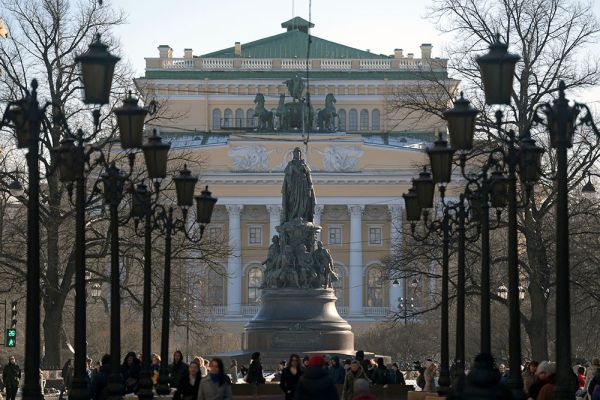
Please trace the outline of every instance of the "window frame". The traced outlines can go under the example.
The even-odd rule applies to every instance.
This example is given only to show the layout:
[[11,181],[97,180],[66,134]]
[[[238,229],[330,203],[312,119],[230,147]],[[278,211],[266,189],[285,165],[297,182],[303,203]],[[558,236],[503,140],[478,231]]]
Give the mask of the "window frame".
[[[264,269],[258,264],[252,264],[247,268],[246,275],[246,304],[250,305],[254,305],[258,304],[257,300],[260,298],[262,289],[261,287],[264,276]],[[251,286],[251,280],[250,276],[251,272],[256,270],[260,271],[260,282],[258,282],[258,286]],[[257,293],[253,302],[250,296],[251,290]]]
[[359,114],[359,130],[362,131],[368,131],[370,127],[369,126],[369,111],[366,109],[362,109]]
[[[383,246],[384,240],[383,229],[383,225],[381,224],[371,224],[367,225],[367,231],[368,245],[371,246]],[[379,229],[379,242],[372,242],[371,239],[371,229]]]
[[359,120],[358,111],[354,108],[353,108],[349,110],[348,117],[348,131],[358,131],[359,124]]
[[221,123],[222,113],[220,108],[214,108],[212,111],[212,129],[215,130],[220,130],[221,128]]
[[[365,272],[365,296],[364,303],[365,307],[384,307],[386,302],[385,299],[385,285],[383,277],[383,273],[381,270],[381,265],[375,264],[368,267]],[[370,293],[374,290],[376,294],[379,290],[381,294],[380,299],[380,303],[376,304],[369,304],[370,298]],[[371,285],[370,278],[370,274],[377,273],[379,278],[380,283],[376,285]]]
[[[343,225],[339,224],[328,224],[327,227],[327,244],[331,246],[341,246],[343,243]],[[333,229],[339,229],[340,234],[339,235],[339,243],[335,243],[331,242],[331,233]]]
[[[380,110],[376,108],[372,110],[371,115],[371,129],[374,130],[381,130],[381,115]],[[374,124],[376,120],[377,124]]]
[[[248,224],[247,227],[247,240],[248,246],[262,246],[263,244],[263,235],[264,233],[262,224]],[[258,234],[259,242],[253,242],[251,241],[252,237],[251,233],[253,229],[259,229],[260,234],[259,235]]]

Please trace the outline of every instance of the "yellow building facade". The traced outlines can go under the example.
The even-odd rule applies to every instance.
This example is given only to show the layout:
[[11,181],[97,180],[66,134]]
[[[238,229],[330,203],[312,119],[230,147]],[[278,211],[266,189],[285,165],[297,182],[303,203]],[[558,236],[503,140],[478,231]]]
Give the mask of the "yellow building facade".
[[[199,56],[188,48],[181,59],[174,57],[170,46],[160,45],[158,57],[146,58],[146,74],[135,82],[146,97],[160,100],[176,118],[152,122],[164,138],[171,141],[172,148],[192,153],[203,161],[201,170],[195,171],[219,200],[207,234],[228,240],[233,254],[221,261],[222,271],[206,271],[204,287],[214,315],[221,321],[244,323],[256,313],[268,245],[280,220],[283,171],[295,147],[300,147],[311,170],[317,198],[315,222],[323,227],[319,238],[332,254],[339,280],[335,285],[338,310],[354,326],[384,319],[398,308],[401,299],[412,296],[405,292],[405,284],[391,285],[382,273],[381,261],[402,238],[403,204],[401,195],[407,190],[415,173],[425,162],[424,149],[445,126],[443,121],[432,118],[415,121],[405,118],[406,110],[394,108],[394,96],[420,84],[421,72],[425,70],[455,87],[457,83],[447,77],[446,60],[432,58],[430,44],[422,44],[420,59],[397,49],[392,55],[379,55],[311,36],[311,55],[306,59],[310,23],[298,17],[283,23],[284,32],[246,44],[237,42],[230,48]],[[257,94],[263,94],[266,108],[275,114],[282,95],[289,96],[285,81],[297,74],[305,81],[305,98],[309,98],[316,112],[324,106],[327,93],[336,96],[335,130],[277,130],[259,131],[254,102]]]

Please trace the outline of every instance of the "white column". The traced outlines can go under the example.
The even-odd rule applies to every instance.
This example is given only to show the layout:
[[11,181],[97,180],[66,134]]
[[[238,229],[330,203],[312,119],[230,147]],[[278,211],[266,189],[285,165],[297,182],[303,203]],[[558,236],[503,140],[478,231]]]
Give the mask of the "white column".
[[243,206],[241,205],[226,205],[229,216],[229,241],[231,253],[228,258],[227,275],[227,315],[241,315],[242,276],[241,257],[241,229],[240,216]]
[[364,273],[362,251],[362,212],[365,205],[349,205],[348,207],[350,214],[351,223],[350,230],[349,284],[349,315],[363,315],[363,285]]
[[269,244],[271,238],[275,235],[277,235],[276,227],[280,225],[282,206],[280,205],[267,205],[266,207],[270,217],[270,231]]
[[[401,250],[402,240],[402,221],[403,207],[399,204],[389,204],[388,206],[390,214],[390,252],[393,258],[395,252]],[[390,308],[392,312],[398,312],[399,298],[404,297],[404,279],[398,278],[398,285],[394,286],[390,281],[389,300]]]
[[[314,211],[313,225],[321,226],[321,215],[324,209],[324,205],[316,205]],[[321,240],[321,231],[317,236],[317,240]]]

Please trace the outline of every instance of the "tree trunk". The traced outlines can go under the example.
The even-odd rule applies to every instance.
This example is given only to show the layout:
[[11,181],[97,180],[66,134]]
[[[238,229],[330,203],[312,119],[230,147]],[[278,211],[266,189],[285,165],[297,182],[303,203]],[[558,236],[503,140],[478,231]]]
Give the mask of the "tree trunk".
[[530,342],[532,354],[532,358],[537,361],[548,360],[548,344],[547,301],[544,295],[544,290],[537,282],[532,281],[529,286],[528,292],[530,297],[531,307],[531,317],[524,326]]
[[46,369],[62,368],[61,357],[61,346],[63,315],[64,302],[55,295],[45,296],[43,301],[44,309],[43,329],[45,350],[42,365]]

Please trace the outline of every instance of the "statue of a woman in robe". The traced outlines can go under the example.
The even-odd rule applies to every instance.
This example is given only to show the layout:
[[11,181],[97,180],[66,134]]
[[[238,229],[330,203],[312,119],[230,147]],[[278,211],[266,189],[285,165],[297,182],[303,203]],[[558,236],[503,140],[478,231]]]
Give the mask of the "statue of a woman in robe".
[[293,152],[293,159],[289,162],[284,171],[285,175],[282,189],[283,209],[284,223],[296,219],[301,218],[306,222],[313,222],[315,203],[315,196],[310,173],[310,170],[301,156],[301,149],[295,148]]

